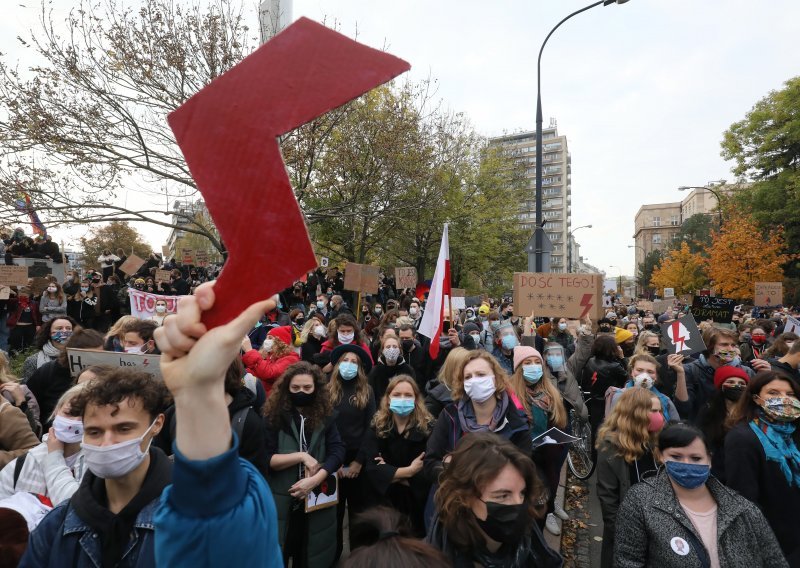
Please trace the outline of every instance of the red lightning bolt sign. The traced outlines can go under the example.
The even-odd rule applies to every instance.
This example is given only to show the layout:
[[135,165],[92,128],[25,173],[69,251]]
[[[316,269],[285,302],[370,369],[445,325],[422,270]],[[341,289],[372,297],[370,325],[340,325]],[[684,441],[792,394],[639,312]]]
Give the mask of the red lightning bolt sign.
[[308,19],[301,18],[222,76],[216,79],[171,114],[168,119],[193,177],[229,253],[228,261],[215,287],[216,301],[212,309],[204,313],[203,322],[210,328],[227,323],[251,304],[281,290],[317,264],[300,209],[293,193],[276,138],[410,69],[408,63],[388,54],[368,48]]
[[671,324],[671,334],[675,347],[675,352],[678,353],[686,349],[685,341],[687,340],[682,336],[680,331],[681,325],[680,321],[676,321]]
[[580,306],[585,308],[581,314],[580,313],[579,319],[584,318],[588,314],[591,309],[593,305],[591,301],[593,297],[593,294],[584,294],[580,302]]

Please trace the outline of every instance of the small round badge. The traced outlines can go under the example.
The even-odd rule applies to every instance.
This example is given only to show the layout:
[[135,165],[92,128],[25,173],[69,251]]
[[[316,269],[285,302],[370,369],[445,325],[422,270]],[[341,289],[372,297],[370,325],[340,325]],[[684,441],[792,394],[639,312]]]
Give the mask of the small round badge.
[[670,545],[673,551],[679,555],[684,556],[688,555],[690,551],[690,548],[686,540],[680,537],[673,537],[670,542]]

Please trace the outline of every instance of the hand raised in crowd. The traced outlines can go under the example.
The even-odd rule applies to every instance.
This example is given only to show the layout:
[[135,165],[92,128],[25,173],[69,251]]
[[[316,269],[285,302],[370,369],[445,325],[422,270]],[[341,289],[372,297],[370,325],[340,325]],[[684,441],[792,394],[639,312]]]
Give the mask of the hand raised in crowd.
[[771,370],[771,365],[767,360],[763,359],[754,359],[749,362],[751,367],[756,373]]
[[451,345],[455,347],[460,346],[461,342],[459,337],[458,332],[454,327],[451,327],[448,332],[448,337],[450,341]]
[[677,372],[683,372],[683,367],[684,355],[680,354],[670,354],[667,358],[667,363],[668,367]]

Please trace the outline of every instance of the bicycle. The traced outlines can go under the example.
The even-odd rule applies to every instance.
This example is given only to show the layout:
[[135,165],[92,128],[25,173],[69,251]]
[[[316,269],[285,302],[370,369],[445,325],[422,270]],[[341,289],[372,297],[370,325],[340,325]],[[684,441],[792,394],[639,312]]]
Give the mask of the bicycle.
[[570,411],[569,423],[570,422],[572,436],[580,439],[569,445],[569,449],[567,457],[568,466],[574,476],[581,480],[585,480],[591,476],[596,466],[596,452],[594,448],[594,438],[591,425],[588,419],[581,419],[577,412],[574,409]]

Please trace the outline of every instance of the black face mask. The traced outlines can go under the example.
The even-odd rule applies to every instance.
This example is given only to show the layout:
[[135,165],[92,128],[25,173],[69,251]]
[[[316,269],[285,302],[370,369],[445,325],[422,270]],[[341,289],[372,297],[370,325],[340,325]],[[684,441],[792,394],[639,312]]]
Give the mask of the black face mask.
[[402,347],[402,349],[407,352],[411,350],[414,345],[414,340],[410,339],[405,339],[401,341]]
[[525,532],[529,527],[528,503],[523,503],[519,505],[508,505],[492,502],[484,502],[487,508],[487,520],[476,519],[479,526],[491,539],[504,544],[518,544]]
[[316,389],[314,392],[308,393],[302,391],[294,392],[290,392],[289,395],[290,401],[294,407],[304,407],[312,405],[316,397]]
[[656,329],[656,325],[652,324],[646,324],[645,326],[644,324],[644,329],[650,331]]
[[722,392],[723,396],[728,400],[735,402],[739,401],[741,397],[745,390],[745,386],[738,386],[734,387],[730,386],[722,386]]
[[607,333],[612,331],[612,326],[605,324],[601,325],[598,328],[600,332],[605,332]]
[[650,346],[646,347],[646,349],[649,353],[655,357],[659,355],[661,350],[659,346]]

